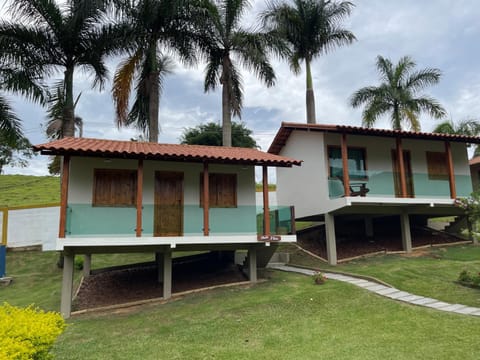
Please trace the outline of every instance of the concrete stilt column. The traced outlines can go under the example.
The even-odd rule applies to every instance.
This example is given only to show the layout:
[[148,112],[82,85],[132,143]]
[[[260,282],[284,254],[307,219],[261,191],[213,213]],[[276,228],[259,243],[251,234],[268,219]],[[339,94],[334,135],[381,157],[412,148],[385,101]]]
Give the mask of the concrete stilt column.
[[326,236],[327,258],[329,265],[337,265],[337,259],[336,242],[335,229],[334,216],[329,213],[325,213],[325,226]]
[[401,215],[400,214],[402,240],[403,250],[409,253],[412,251],[412,244],[410,226],[409,216],[407,212],[403,211]]
[[365,233],[368,239],[369,238],[373,238],[374,234],[373,224],[373,220],[371,216],[366,216],[364,220],[365,226]]
[[166,251],[163,255],[163,295],[164,299],[167,299],[171,297],[172,289],[172,256],[171,251]]
[[91,254],[86,254],[84,255],[83,270],[83,275],[85,278],[90,276],[91,272]]
[[248,251],[248,261],[249,271],[248,273],[250,282],[255,283],[257,282],[257,251],[256,247],[250,247]]
[[70,252],[64,251],[64,260],[63,275],[61,295],[61,301],[60,312],[64,318],[69,318],[71,313],[72,295],[73,285],[74,263],[74,254]]
[[163,281],[163,276],[164,272],[163,270],[164,262],[163,255],[164,254],[156,252],[158,253],[155,253],[155,261],[157,265],[157,279],[158,283],[162,283]]

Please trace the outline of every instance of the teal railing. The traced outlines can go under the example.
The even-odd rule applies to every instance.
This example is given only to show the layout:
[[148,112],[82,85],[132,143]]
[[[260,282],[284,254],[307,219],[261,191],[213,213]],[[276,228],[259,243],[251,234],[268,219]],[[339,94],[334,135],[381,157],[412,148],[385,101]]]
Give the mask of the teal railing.
[[[69,204],[67,209],[66,236],[97,236],[101,237],[118,236],[136,236],[136,221],[137,211],[135,207],[94,207],[89,204]],[[240,206],[233,208],[209,208],[209,225],[210,235],[226,235],[263,234],[263,208],[258,206]],[[203,236],[203,208],[197,205],[185,205],[180,208],[165,208],[158,207],[156,211],[154,205],[143,205],[142,210],[142,236],[152,236],[158,232],[158,218],[155,222],[155,217],[163,217],[163,221],[169,226],[173,223],[177,223],[181,226],[181,235],[186,236]],[[271,235],[280,234],[289,234],[294,232],[293,212],[291,207],[285,206],[270,207],[270,231]],[[178,222],[178,215],[182,219]],[[155,225],[157,225],[157,231],[155,231]]]
[[[358,190],[362,184],[368,191],[366,194],[367,197],[375,196],[380,197],[395,197],[395,175],[393,172],[381,171],[366,171],[363,177],[355,177],[350,180],[353,189]],[[413,189],[413,197],[418,198],[450,198],[450,188],[448,178],[440,179],[432,179],[425,173],[413,173],[411,182]],[[458,197],[468,196],[472,191],[471,177],[468,175],[455,175],[456,192]],[[336,198],[344,196],[344,188],[341,178],[329,178],[328,183],[329,194],[330,198]]]

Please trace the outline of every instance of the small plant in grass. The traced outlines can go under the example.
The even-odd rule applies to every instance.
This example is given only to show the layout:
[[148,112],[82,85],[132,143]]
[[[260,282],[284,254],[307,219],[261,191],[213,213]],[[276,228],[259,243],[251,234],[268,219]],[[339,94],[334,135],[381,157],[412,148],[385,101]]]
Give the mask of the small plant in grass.
[[315,284],[320,285],[322,285],[326,283],[327,279],[324,274],[320,273],[316,273],[318,274],[313,275],[313,279]]
[[472,274],[466,270],[464,270],[459,274],[458,281],[463,285],[464,285],[480,289],[480,273],[474,274]]
[[83,270],[84,265],[84,261],[83,257],[75,257],[74,264],[75,269],[79,270]]
[[0,359],[37,359],[39,360],[52,359],[53,357],[50,351],[56,339],[63,331],[66,326],[64,320],[60,314],[55,312],[46,312],[32,306],[25,308],[20,308],[4,303],[0,308]]

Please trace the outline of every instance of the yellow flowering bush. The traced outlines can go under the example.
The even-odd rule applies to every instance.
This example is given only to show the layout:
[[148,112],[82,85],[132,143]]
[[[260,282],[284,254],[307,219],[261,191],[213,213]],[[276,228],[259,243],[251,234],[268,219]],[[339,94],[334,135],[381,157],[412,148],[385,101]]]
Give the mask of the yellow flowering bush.
[[0,308],[0,360],[22,360],[31,359],[38,360],[51,359],[52,356],[49,351],[56,339],[63,331],[66,326],[64,320],[60,314],[55,312],[46,312],[37,308],[32,305],[26,308],[20,308],[4,303]]

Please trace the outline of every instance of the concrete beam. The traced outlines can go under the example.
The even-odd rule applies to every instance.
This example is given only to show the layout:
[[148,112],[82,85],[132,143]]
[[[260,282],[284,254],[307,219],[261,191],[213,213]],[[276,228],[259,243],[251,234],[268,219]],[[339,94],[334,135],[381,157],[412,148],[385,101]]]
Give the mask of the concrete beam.
[[61,301],[60,312],[64,318],[69,318],[71,313],[72,297],[73,284],[74,264],[74,253],[64,251],[64,261],[63,274],[61,296]]
[[172,293],[172,255],[171,251],[166,251],[163,255],[163,298],[166,299],[170,298]]
[[400,216],[401,228],[402,242],[403,250],[408,253],[412,252],[412,246],[411,233],[409,217],[408,213],[405,210]]
[[336,240],[335,229],[334,216],[329,213],[325,213],[325,226],[326,236],[327,258],[329,265],[337,265],[337,261]]
[[248,263],[249,269],[248,273],[249,275],[249,279],[251,283],[256,283],[257,281],[257,251],[256,247],[250,247],[248,251]]
[[83,275],[85,278],[90,276],[91,272],[91,259],[92,255],[90,254],[86,254],[84,255],[83,270]]

